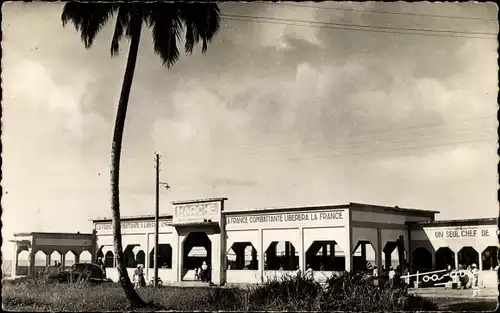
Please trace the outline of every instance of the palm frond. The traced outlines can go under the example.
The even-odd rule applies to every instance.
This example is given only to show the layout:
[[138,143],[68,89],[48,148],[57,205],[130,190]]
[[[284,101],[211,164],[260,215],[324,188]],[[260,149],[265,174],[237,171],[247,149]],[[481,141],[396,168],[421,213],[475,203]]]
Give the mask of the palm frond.
[[116,4],[106,3],[94,3],[70,2],[65,4],[61,17],[63,27],[69,22],[71,22],[75,25],[76,30],[80,32],[81,38],[86,48],[91,47],[93,41],[98,33],[106,23],[118,7]]
[[148,24],[151,29],[154,43],[154,52],[159,55],[162,60],[164,66],[170,67],[178,61],[179,57],[179,51],[177,47],[177,42],[180,38],[180,34],[183,28],[182,22],[178,12],[179,5],[174,3],[157,3],[148,5],[148,11],[145,17]]
[[202,51],[204,54],[207,50],[207,42],[210,42],[214,36],[218,31],[220,27],[220,11],[216,3],[184,3],[180,5],[180,15],[186,26],[185,48],[185,52],[191,54],[195,45],[202,39]]
[[128,28],[130,27],[131,15],[130,7],[125,4],[121,4],[118,10],[117,17],[114,31],[110,49],[111,56],[117,56],[119,52],[119,43],[126,29],[129,34]]

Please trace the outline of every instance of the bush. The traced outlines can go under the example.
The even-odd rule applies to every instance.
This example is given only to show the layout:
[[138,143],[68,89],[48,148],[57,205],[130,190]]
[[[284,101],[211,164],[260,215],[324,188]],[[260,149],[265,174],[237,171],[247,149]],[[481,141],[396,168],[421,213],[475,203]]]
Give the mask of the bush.
[[322,303],[324,304],[321,310],[360,311],[390,311],[413,310],[437,310],[437,306],[429,300],[413,295],[408,294],[406,286],[402,286],[395,288],[391,288],[387,286],[375,286],[372,279],[364,277],[358,274],[346,273],[339,276],[332,276],[327,280],[326,289]]
[[284,276],[279,278],[275,278],[263,284],[250,288],[248,298],[248,306],[249,310],[273,310],[278,311],[291,310],[295,311],[302,310],[319,310],[320,306],[318,300],[323,296],[323,288],[318,282],[308,279],[303,276]]
[[[417,311],[437,310],[437,306],[429,300],[408,294],[406,288],[380,288],[375,286],[368,280],[356,275],[345,274],[329,278],[325,286],[301,276],[297,277],[287,276],[245,289],[236,287],[226,288],[205,287],[200,288],[163,287],[158,289],[148,288],[139,289],[140,296],[150,305],[143,310],[208,311],[336,311]],[[37,311],[126,311],[130,310],[120,284],[110,283],[94,286],[87,284],[58,283],[49,284],[42,280],[25,280],[12,284],[4,285],[2,292],[4,308],[8,310]]]

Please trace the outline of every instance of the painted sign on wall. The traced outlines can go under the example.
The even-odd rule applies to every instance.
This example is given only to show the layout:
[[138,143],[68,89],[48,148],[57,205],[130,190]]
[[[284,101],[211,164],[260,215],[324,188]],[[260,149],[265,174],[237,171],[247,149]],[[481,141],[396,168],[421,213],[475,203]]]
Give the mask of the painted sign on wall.
[[226,217],[226,224],[271,224],[279,223],[278,224],[284,223],[316,221],[328,221],[343,220],[344,216],[343,211],[328,211],[326,212],[283,213],[275,214],[267,214],[244,216]]
[[184,223],[188,223],[199,222],[204,220],[219,221],[221,212],[221,202],[210,202],[208,203],[179,204],[174,205],[174,210],[173,221],[175,224]]
[[469,228],[465,229],[446,229],[434,231],[434,237],[437,238],[449,239],[456,238],[475,238],[488,237],[493,236],[489,229],[478,229]]
[[[124,229],[154,229],[155,225],[155,221],[123,221],[125,222],[121,222],[121,228]],[[96,223],[96,228],[94,228],[98,231],[103,230],[112,230],[112,225],[111,221],[106,223]],[[160,221],[159,223],[159,227],[166,227],[170,225],[170,223],[166,221]]]

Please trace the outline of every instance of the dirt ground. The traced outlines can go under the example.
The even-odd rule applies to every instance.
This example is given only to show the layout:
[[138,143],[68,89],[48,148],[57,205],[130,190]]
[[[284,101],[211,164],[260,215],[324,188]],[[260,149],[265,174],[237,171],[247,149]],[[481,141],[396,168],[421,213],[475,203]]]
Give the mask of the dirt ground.
[[485,288],[481,289],[481,296],[472,298],[472,290],[446,290],[443,288],[424,288],[422,289],[413,289],[409,292],[430,298],[438,305],[441,310],[458,311],[488,311],[495,310],[497,304],[498,290],[494,288]]

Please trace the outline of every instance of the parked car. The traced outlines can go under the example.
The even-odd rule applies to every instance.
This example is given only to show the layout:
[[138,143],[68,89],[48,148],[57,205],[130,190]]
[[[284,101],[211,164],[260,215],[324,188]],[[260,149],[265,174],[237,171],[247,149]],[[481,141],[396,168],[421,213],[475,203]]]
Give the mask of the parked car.
[[106,281],[106,277],[104,272],[100,266],[96,264],[92,263],[77,263],[72,265],[68,271],[63,271],[59,272],[59,281],[70,281],[75,282],[80,281],[98,283]]

